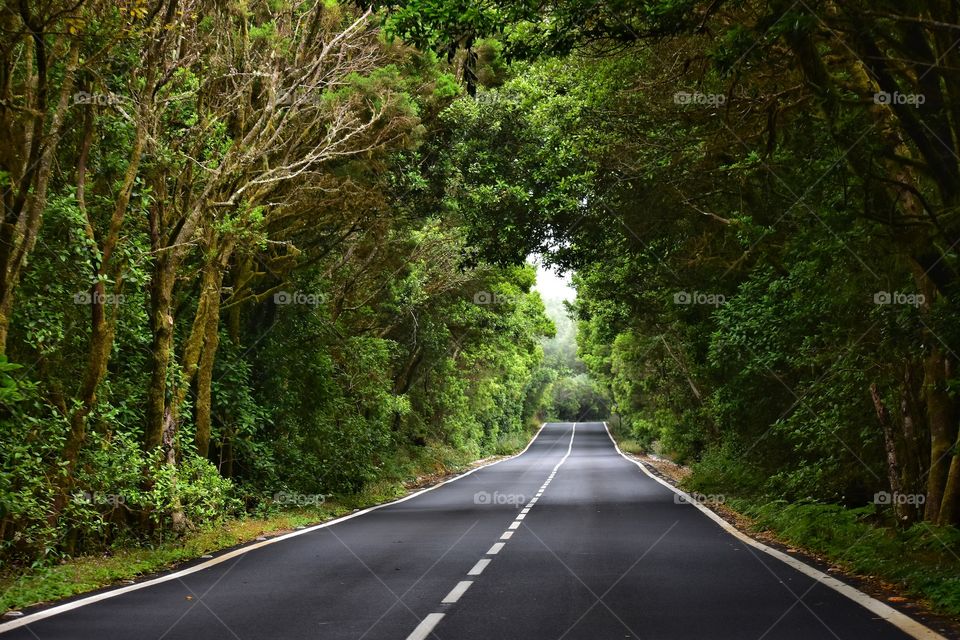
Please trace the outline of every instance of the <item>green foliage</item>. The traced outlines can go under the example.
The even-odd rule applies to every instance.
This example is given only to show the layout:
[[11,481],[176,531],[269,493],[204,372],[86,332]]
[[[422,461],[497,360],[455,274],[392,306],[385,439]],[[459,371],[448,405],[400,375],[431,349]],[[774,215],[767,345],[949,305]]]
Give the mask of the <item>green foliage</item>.
[[144,501],[140,506],[145,509],[155,518],[161,518],[162,529],[170,529],[169,514],[174,511],[174,501],[191,523],[201,523],[205,526],[215,526],[239,512],[241,504],[233,495],[233,484],[230,479],[221,477],[215,466],[205,459],[195,455],[185,457],[177,467],[160,463],[156,468],[149,492],[143,495]]
[[585,374],[580,374],[575,376],[563,376],[554,381],[547,392],[550,400],[548,415],[553,419],[561,421],[593,421],[605,419],[609,413],[604,392]]
[[[51,141],[54,170],[43,193],[26,199],[46,204],[17,289],[0,367],[0,506],[0,562],[47,565],[67,556],[203,533],[237,515],[272,511],[279,492],[355,497],[402,490],[397,476],[515,449],[526,439],[543,391],[541,338],[554,330],[533,287],[532,268],[491,265],[470,246],[451,180],[456,160],[444,148],[452,130],[439,115],[463,94],[455,67],[432,54],[389,43],[357,8],[330,1],[316,5],[259,0],[210,15],[183,14],[164,25],[165,13],[87,3],[75,9],[81,20],[47,25],[79,50],[78,93],[64,114],[61,145]],[[17,37],[5,66],[20,101],[31,101],[38,91],[24,87],[40,62]],[[58,46],[45,72],[50,96],[58,96],[66,65]],[[9,187],[38,181],[10,175],[5,166],[0,178]],[[25,111],[51,109],[51,104],[17,104]]]
[[[36,385],[23,385],[27,390],[19,402],[5,404],[5,415],[0,422],[0,444],[5,452],[0,480],[0,515],[4,528],[13,534],[3,539],[2,555],[10,560],[43,564],[58,560],[66,552],[107,547],[112,540],[139,536],[129,527],[143,515],[153,518],[161,531],[170,529],[170,506],[175,499],[193,522],[211,526],[236,513],[239,505],[234,497],[231,480],[222,477],[210,462],[196,456],[186,456],[179,468],[151,462],[134,434],[121,430],[91,434],[75,474],[69,478],[72,489],[60,498],[66,471],[64,463],[59,462],[68,428],[62,417],[52,414],[39,402]],[[50,504],[62,498],[63,504],[55,521],[49,518]]]
[[[33,384],[15,381],[17,391],[11,402],[4,403],[0,420],[0,450],[4,451],[0,470],[0,514],[4,530],[12,530],[13,534],[3,537],[1,550],[3,555],[15,561],[48,562],[59,557],[60,527],[48,521],[48,507],[55,495],[55,484],[59,469],[59,453],[64,441],[65,424],[40,403]],[[7,381],[5,388],[9,389],[13,386]],[[9,372],[10,363],[5,364]]]

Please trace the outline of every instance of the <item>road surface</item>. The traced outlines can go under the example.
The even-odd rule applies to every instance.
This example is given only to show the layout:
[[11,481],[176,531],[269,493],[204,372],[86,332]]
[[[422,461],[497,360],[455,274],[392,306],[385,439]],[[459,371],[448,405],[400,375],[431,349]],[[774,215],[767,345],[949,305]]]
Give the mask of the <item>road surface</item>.
[[602,423],[548,423],[522,455],[484,468],[412,498],[246,551],[220,554],[208,568],[171,574],[164,580],[91,603],[78,598],[69,609],[39,620],[31,616],[0,626],[4,640],[147,640],[361,639],[594,640],[637,638],[645,640],[726,639],[899,639],[913,637],[832,588],[731,535],[703,513],[620,455]]

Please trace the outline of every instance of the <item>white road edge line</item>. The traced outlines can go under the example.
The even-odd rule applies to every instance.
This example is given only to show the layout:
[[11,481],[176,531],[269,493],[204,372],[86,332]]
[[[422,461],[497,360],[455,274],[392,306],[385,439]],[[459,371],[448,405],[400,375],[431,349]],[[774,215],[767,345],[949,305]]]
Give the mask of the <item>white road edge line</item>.
[[442,599],[441,604],[451,604],[456,603],[473,583],[473,581],[461,581]]
[[627,456],[621,451],[612,435],[605,420],[603,424],[617,452],[628,461],[636,465],[648,476],[677,494],[682,496],[691,504],[717,523],[726,531],[743,542],[783,562],[793,568],[840,593],[917,640],[947,640],[944,636],[884,603],[841,581],[789,555],[755,540],[738,530],[717,514],[686,493],[650,472],[642,463]]
[[478,561],[474,566],[466,575],[474,576],[482,574],[485,568],[489,565],[492,560],[488,558],[485,558]]
[[334,525],[355,518],[384,507],[401,503],[438,488],[466,477],[480,470],[523,455],[539,437],[547,423],[545,421],[523,450],[514,455],[482,465],[437,484],[393,501],[372,506],[351,514],[234,550],[189,568],[132,585],[121,587],[18,618],[13,621],[0,624],[0,634],[83,606],[165,582],[178,579],[224,562],[259,548]]
[[424,640],[429,636],[433,629],[445,615],[444,613],[431,613],[426,616],[407,638],[407,640]]

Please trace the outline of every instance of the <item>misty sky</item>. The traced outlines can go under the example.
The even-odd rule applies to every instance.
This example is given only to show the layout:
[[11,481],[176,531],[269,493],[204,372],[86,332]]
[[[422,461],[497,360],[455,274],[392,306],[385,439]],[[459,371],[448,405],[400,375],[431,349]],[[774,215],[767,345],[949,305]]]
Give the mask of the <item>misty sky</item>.
[[573,300],[575,297],[575,291],[570,285],[570,272],[566,273],[562,278],[557,276],[553,271],[544,269],[535,258],[530,260],[535,263],[537,267],[537,278],[535,287],[541,294],[544,299],[553,298],[559,298],[565,300]]

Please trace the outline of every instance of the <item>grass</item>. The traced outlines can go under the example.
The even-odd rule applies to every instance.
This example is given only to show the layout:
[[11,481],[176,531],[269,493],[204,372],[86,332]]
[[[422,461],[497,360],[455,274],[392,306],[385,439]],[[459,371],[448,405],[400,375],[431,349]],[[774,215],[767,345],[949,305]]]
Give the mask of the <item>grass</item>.
[[618,440],[617,444],[623,453],[634,454],[643,454],[648,453],[649,448],[633,438],[625,438],[627,439]]
[[623,425],[621,420],[611,420],[608,424],[609,430],[621,451],[628,454],[633,454],[640,455],[649,453],[651,448],[648,443],[644,443],[637,439],[631,434],[630,430]]
[[236,545],[264,535],[324,521],[352,511],[344,505],[325,504],[320,507],[277,513],[265,518],[251,518],[232,520],[217,528],[193,533],[177,541],[146,547],[114,549],[107,554],[75,557],[56,565],[8,571],[0,576],[0,610],[5,611],[64,598],[135,577],[168,569],[182,562],[197,558],[207,553]]
[[525,436],[517,434],[501,437],[498,441],[495,450],[495,455],[512,455],[523,449],[529,441],[529,436]]
[[[231,547],[266,535],[275,534],[333,519],[355,510],[397,499],[424,485],[430,484],[451,473],[462,471],[475,461],[476,456],[442,445],[432,444],[415,451],[402,451],[385,463],[381,479],[368,485],[361,493],[306,507],[273,512],[262,517],[251,516],[227,521],[219,526],[191,533],[178,540],[141,547],[119,547],[102,554],[70,558],[57,565],[0,569],[0,611],[18,610],[36,604],[58,600],[134,578],[166,570],[209,553]],[[500,439],[496,447],[496,455],[509,455],[522,449],[529,440],[529,433]]]

